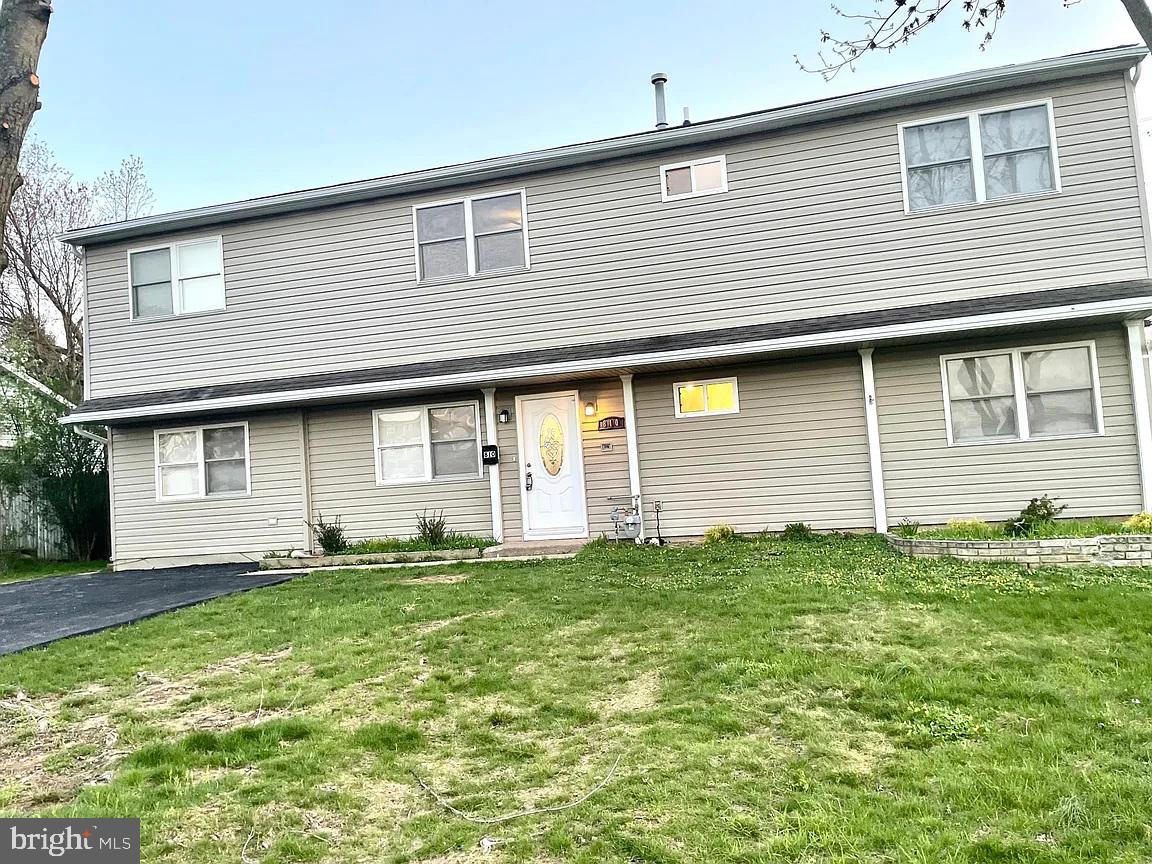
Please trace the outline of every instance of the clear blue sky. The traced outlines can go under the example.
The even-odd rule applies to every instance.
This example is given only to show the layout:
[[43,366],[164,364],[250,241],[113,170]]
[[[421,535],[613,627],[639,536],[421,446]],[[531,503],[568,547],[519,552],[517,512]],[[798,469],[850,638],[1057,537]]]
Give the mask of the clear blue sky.
[[[844,28],[822,0],[778,0],[544,3],[538,2],[305,2],[301,0],[57,0],[41,64],[43,106],[33,130],[54,150],[59,161],[83,178],[93,177],[130,153],[142,157],[156,195],[156,212],[160,212],[627,133],[653,124],[651,72],[669,73],[669,110],[676,119],[686,104],[698,120],[950,73],[1138,41],[1119,0],[1085,0],[1065,10],[1060,0],[1012,0],[994,43],[983,53],[952,14],[892,55],[872,57],[830,83],[796,68],[793,54],[815,60],[820,28]],[[847,9],[866,10],[872,0],[839,0]]]

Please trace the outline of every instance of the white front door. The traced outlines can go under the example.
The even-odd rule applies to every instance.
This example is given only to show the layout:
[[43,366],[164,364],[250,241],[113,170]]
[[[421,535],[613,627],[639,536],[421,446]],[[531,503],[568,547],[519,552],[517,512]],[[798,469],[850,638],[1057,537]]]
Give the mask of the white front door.
[[521,491],[525,539],[561,539],[586,537],[588,532],[577,392],[517,397]]

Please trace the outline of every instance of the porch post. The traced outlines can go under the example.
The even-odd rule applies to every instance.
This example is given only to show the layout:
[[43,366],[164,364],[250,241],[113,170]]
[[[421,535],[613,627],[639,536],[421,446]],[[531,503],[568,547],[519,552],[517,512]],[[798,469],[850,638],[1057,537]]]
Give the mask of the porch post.
[[1142,510],[1146,512],[1152,512],[1152,418],[1149,413],[1148,379],[1144,359],[1144,325],[1142,319],[1125,321],[1127,333],[1128,355],[1136,431],[1141,488]]
[[874,508],[874,518],[875,530],[879,533],[887,533],[888,527],[878,421],[878,416],[872,355],[875,349],[869,347],[859,349],[862,364],[863,382],[867,437],[869,452],[871,483]]
[[633,375],[629,373],[620,375],[622,384],[626,439],[629,474],[630,493],[636,506],[640,527],[638,540],[642,542],[646,537],[641,486],[633,384]]
[[[498,542],[503,542],[504,537],[500,464],[488,465],[490,487],[492,534],[494,539]],[[485,440],[488,445],[497,446],[497,422],[495,396],[495,388],[490,387],[481,389],[484,397],[485,419]]]

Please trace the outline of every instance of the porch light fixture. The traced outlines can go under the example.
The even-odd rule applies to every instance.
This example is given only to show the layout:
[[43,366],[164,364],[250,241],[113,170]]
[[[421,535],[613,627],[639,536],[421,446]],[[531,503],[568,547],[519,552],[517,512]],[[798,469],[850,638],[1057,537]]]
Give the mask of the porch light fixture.
[[588,417],[592,417],[596,415],[597,407],[595,401],[589,401],[584,404],[584,414]]
[[507,424],[510,420],[510,413],[508,409],[502,409],[498,414],[497,418],[499,423],[503,424]]

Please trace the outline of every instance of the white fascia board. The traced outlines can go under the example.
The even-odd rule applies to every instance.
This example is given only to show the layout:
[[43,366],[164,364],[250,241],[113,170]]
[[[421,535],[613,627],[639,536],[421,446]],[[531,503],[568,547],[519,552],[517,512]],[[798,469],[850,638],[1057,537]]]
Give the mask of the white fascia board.
[[613,356],[578,361],[545,363],[508,369],[495,369],[445,375],[212,398],[189,402],[75,413],[61,419],[64,423],[105,422],[236,409],[306,403],[310,401],[402,393],[413,391],[499,384],[503,387],[528,378],[616,370],[702,360],[729,359],[801,349],[872,344],[881,341],[1001,327],[1043,324],[1107,314],[1127,315],[1144,314],[1152,308],[1152,296],[1117,300],[872,327],[738,343]]
[[461,185],[494,181],[527,173],[569,167],[595,161],[640,155],[736,137],[984,93],[990,89],[1048,83],[1079,76],[1131,69],[1148,53],[1144,46],[1127,46],[975,71],[692,124],[477,161],[145,217],[119,223],[82,228],[64,232],[57,238],[73,245],[108,242],[241,220]]

